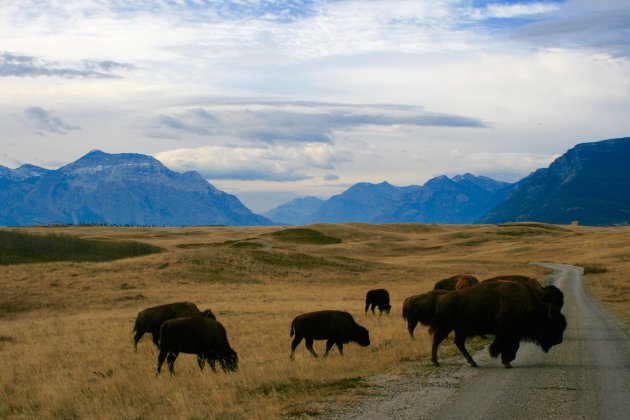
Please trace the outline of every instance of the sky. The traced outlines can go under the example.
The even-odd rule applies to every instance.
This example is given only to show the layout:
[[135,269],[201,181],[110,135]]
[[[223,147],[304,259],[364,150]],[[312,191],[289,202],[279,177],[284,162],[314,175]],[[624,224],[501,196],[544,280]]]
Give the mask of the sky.
[[411,0],[223,0],[0,0],[0,165],[14,168],[27,163],[55,170],[95,149],[110,153],[140,153],[153,156],[174,171],[197,171],[217,188],[235,195],[254,212],[262,213],[299,196],[327,198],[359,182],[388,182],[397,186],[421,185],[434,176],[470,173],[512,182],[549,163],[578,143],[630,136],[630,2],[626,0]]

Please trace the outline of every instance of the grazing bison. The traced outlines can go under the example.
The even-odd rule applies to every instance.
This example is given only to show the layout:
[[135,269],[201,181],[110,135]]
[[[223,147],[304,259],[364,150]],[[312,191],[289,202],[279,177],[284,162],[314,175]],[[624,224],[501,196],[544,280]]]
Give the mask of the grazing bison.
[[369,307],[374,315],[374,307],[378,307],[380,315],[385,311],[388,315],[391,309],[389,293],[386,289],[375,289],[368,291],[366,295],[365,311],[366,315]]
[[457,275],[435,282],[434,290],[442,289],[440,290],[457,290],[468,287],[472,286],[479,283],[479,281],[476,277],[469,275]]
[[195,316],[204,316],[212,319],[216,319],[212,311],[208,309],[202,312],[198,308],[194,303],[188,302],[176,302],[148,308],[139,312],[135,322],[134,331],[134,351],[137,351],[137,345],[139,341],[145,333],[151,333],[153,343],[159,347],[160,328],[165,321],[173,318]]
[[522,275],[501,275],[489,279],[483,280],[482,283],[486,283],[500,281],[511,281],[523,284],[535,291],[541,298],[545,302],[557,306],[558,308],[562,308],[564,301],[564,294],[559,288],[553,285],[543,286],[534,278]]
[[507,281],[481,283],[479,286],[458,290],[443,296],[438,302],[436,308],[436,316],[431,326],[433,330],[432,361],[435,366],[439,366],[437,355],[438,346],[451,331],[455,332],[454,343],[473,368],[477,366],[465,347],[465,338],[487,334],[494,334],[495,338],[489,348],[491,356],[495,358],[501,355],[501,361],[506,368],[512,368],[510,363],[515,357],[521,341],[530,341],[539,345],[546,352],[554,345],[561,343],[563,334],[567,324],[558,307],[541,301],[538,295],[526,286],[519,283]]
[[293,360],[295,349],[304,338],[306,347],[314,357],[319,357],[312,348],[313,340],[327,340],[325,356],[327,356],[330,350],[335,343],[341,355],[343,355],[343,343],[355,342],[362,346],[366,346],[370,345],[369,333],[367,329],[357,324],[353,318],[349,313],[343,311],[329,310],[306,313],[298,316],[292,321],[290,336],[295,336],[292,342],[290,358]]
[[408,322],[408,330],[411,337],[414,338],[414,331],[418,323],[427,326],[431,324],[435,316],[435,311],[438,299],[446,294],[452,292],[448,290],[438,289],[426,293],[407,297],[403,304],[402,316]]
[[166,358],[169,370],[172,375],[175,361],[179,353],[196,354],[199,367],[202,371],[207,360],[213,372],[215,371],[215,362],[218,361],[224,371],[237,371],[238,361],[237,354],[229,345],[225,329],[222,324],[213,319],[200,316],[193,316],[168,320],[162,324],[160,332],[160,351],[158,356],[157,375],[161,370],[161,366]]

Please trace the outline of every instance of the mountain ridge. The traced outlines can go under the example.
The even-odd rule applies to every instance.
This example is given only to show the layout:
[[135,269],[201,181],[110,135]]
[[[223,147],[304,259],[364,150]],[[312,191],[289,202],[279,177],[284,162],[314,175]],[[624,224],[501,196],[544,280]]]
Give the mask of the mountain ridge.
[[199,225],[270,225],[271,221],[259,215],[255,215],[234,196],[217,189],[195,172],[176,173],[151,156],[130,153],[110,154],[95,150],[56,170],[48,170],[37,176],[20,179],[5,178],[0,196],[5,205],[0,211],[0,224],[14,226],[41,224],[100,224],[176,226]]
[[541,168],[516,183],[513,189],[503,202],[480,219],[480,223],[503,223],[509,221],[539,221],[558,224],[576,223],[590,225],[601,225],[630,224],[630,150],[630,137],[625,137],[594,142],[580,143],[552,162],[548,168]]
[[[412,222],[425,223],[471,223],[496,204],[505,193],[501,191],[511,184],[468,173],[451,178],[443,175],[430,179],[423,186],[414,185],[399,187],[385,181],[378,183],[358,182],[343,192],[317,203],[310,209],[301,207],[301,216],[294,218],[289,210],[297,203],[293,200],[265,214],[273,220],[285,224],[293,224],[297,219],[297,224],[351,222],[380,223]],[[441,217],[436,214],[437,209],[443,210],[449,208],[449,217]],[[281,207],[283,212],[274,212]],[[461,206],[462,202],[469,205]]]
[[630,225],[630,141],[629,137],[577,144],[545,168],[538,169],[516,183],[508,183],[467,173],[450,177],[443,175],[428,179],[423,185],[395,186],[386,181],[378,183],[360,182],[325,200],[315,197],[304,197],[290,201],[266,213],[270,218],[254,214],[234,196],[218,189],[196,172],[179,173],[171,170],[151,156],[134,153],[109,154],[98,150],[93,150],[75,161],[54,170],[26,164],[14,169],[0,167],[0,225],[17,226],[40,224],[107,224],[177,226],[200,225],[255,225],[354,222],[377,223],[498,223],[529,221],[560,224],[577,223],[589,225]]

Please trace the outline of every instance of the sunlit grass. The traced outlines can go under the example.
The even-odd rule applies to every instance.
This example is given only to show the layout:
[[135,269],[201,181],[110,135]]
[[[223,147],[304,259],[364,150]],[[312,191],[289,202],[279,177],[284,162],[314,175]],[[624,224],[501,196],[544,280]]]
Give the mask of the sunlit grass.
[[[186,229],[104,228],[28,229],[32,233],[54,233],[107,241],[131,240],[150,243],[166,250],[160,253],[106,262],[58,262],[0,266],[0,418],[276,418],[282,416],[322,416],[318,403],[324,398],[350,398],[367,387],[365,378],[410,362],[418,362],[419,369],[435,369],[429,364],[430,338],[425,328],[418,327],[415,340],[411,340],[401,315],[401,304],[406,296],[429,291],[436,280],[465,272],[483,279],[502,274],[523,274],[543,279],[544,269],[528,264],[532,261],[589,261],[585,266],[603,266],[605,270],[585,275],[591,291],[629,325],[628,301],[630,289],[626,273],[630,267],[630,228],[601,228],[537,226],[463,226],[339,224],[309,226],[325,236],[340,238],[342,242],[328,245],[284,241],[271,235],[281,228],[190,228]],[[210,308],[225,326],[231,344],[240,357],[239,369],[235,374],[200,372],[193,355],[180,355],[175,366],[176,375],[155,375],[157,351],[147,335],[140,342],[137,353],[133,353],[132,328],[137,312],[149,306],[183,300],[193,301],[201,308]],[[347,310],[370,331],[372,346],[346,345],[343,358],[334,349],[328,358],[313,359],[301,343],[293,362],[289,361],[291,320],[300,313],[323,309]],[[363,315],[365,291],[383,287],[389,289],[393,308],[390,316]],[[461,357],[450,342],[440,347],[440,358]],[[272,249],[234,245],[240,241],[255,243],[258,237],[273,244]],[[500,235],[507,229],[536,229],[537,235]],[[323,355],[324,342],[317,341],[314,349]],[[479,348],[483,341],[470,342],[469,348]]]

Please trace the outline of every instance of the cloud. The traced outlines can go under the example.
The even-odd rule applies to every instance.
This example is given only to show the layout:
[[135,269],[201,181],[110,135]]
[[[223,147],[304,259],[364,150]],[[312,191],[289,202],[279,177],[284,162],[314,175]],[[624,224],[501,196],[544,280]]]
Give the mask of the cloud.
[[101,79],[116,78],[121,77],[114,73],[120,70],[129,70],[134,69],[133,65],[125,63],[119,63],[112,61],[92,61],[88,60],[84,61],[82,65],[76,68],[60,66],[58,63],[48,61],[38,57],[26,55],[17,55],[10,52],[2,52],[0,55],[0,77],[16,76],[17,77],[29,77],[52,76],[67,78],[97,78]]
[[194,170],[202,174],[205,178],[215,180],[258,180],[282,182],[297,181],[314,178],[322,171],[329,171],[335,168],[338,164],[352,160],[352,153],[326,144],[308,143],[294,146],[242,147],[213,146],[179,149],[159,153],[154,156],[171,169],[182,171]]
[[472,16],[477,19],[500,18],[504,19],[519,18],[528,16],[544,14],[556,11],[560,9],[560,5],[547,2],[536,2],[524,3],[514,3],[510,4],[506,3],[494,3],[488,4],[483,8],[477,9],[473,11]]
[[156,137],[171,137],[180,138],[185,135],[210,136],[225,136],[235,139],[264,142],[270,144],[286,142],[324,143],[333,144],[336,132],[363,126],[378,126],[389,127],[403,125],[422,127],[459,127],[480,128],[488,126],[479,119],[457,115],[429,112],[418,106],[388,105],[384,104],[366,105],[307,102],[240,101],[235,100],[211,103],[200,107],[172,111],[172,114],[161,114],[155,118],[149,130],[149,135]]
[[75,130],[80,130],[80,127],[71,125],[65,122],[60,118],[48,112],[40,107],[35,106],[24,109],[24,117],[27,125],[36,130],[35,132],[38,134],[52,133],[57,134],[66,134],[70,131]]
[[508,153],[482,152],[466,154],[464,155],[457,151],[451,151],[451,157],[459,157],[460,164],[468,171],[477,174],[500,180],[511,182],[517,181],[535,170],[548,167],[552,162],[560,156],[559,154],[514,153]]
[[600,1],[596,2],[580,1],[567,2],[560,12],[552,14],[546,20],[532,23],[521,28],[514,35],[515,39],[527,41],[546,47],[583,48],[602,50],[617,56],[630,56],[630,34],[628,30],[630,19],[630,4],[626,1]]

